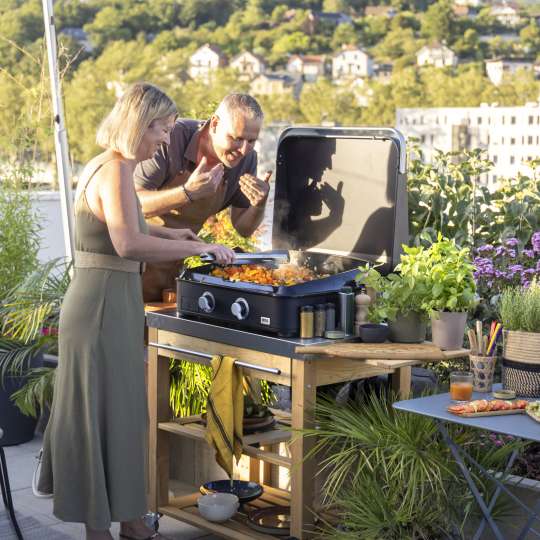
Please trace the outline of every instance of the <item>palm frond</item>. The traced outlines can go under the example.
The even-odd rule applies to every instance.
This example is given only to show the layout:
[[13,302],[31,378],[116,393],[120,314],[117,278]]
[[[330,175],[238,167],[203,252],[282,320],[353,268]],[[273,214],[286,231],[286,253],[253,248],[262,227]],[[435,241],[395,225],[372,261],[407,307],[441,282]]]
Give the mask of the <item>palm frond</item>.
[[55,373],[55,368],[40,367],[29,370],[28,374],[29,378],[27,383],[20,389],[13,394],[11,398],[23,414],[37,418],[44,405],[52,402]]

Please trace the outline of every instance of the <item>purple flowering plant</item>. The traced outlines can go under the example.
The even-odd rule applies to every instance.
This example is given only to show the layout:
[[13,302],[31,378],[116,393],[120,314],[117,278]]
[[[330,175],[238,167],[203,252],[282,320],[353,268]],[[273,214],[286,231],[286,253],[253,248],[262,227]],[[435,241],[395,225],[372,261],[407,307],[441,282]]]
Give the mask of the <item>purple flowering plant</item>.
[[540,280],[540,231],[536,231],[532,236],[529,243],[522,249],[518,238],[508,238],[499,244],[488,244],[482,245],[475,249],[475,256],[473,263],[475,268],[474,275],[478,293],[484,301],[495,301],[499,294],[507,287],[519,286],[527,288],[535,277]]

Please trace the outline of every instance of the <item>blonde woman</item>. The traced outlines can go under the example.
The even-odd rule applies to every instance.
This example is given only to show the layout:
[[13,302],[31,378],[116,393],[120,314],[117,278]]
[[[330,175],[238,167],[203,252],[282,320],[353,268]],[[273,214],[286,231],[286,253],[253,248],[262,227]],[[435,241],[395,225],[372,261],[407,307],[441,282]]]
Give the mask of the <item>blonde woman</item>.
[[97,141],[106,150],[88,163],[79,182],[75,206],[76,251],[74,276],[62,306],[59,335],[59,359],[51,417],[44,438],[44,451],[39,486],[40,491],[54,494],[54,514],[62,520],[85,523],[87,540],[112,539],[109,529],[112,521],[121,521],[120,537],[140,540],[155,537],[140,517],[147,511],[146,476],[147,406],[144,378],[143,353],[144,313],[141,284],[142,263],[146,261],[171,261],[206,252],[213,253],[218,261],[225,263],[232,261],[233,252],[226,247],[204,243],[189,230],[147,226],[140,209],[132,178],[136,164],[152,156],[160,145],[168,143],[176,115],[175,105],[161,90],[151,84],[137,83],[126,90],[98,130]]

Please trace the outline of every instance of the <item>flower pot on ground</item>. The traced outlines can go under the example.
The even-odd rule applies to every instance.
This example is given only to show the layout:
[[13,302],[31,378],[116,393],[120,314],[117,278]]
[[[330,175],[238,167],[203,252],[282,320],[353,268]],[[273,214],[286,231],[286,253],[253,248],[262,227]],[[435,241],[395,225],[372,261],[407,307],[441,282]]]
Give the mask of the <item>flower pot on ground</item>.
[[41,367],[43,362],[43,355],[39,353],[28,360],[28,363],[22,375],[3,375],[0,386],[0,425],[4,431],[4,435],[2,439],[2,446],[8,446],[22,444],[33,439],[36,426],[38,421],[36,417],[24,414],[13,401],[13,396],[23,388],[29,382],[29,377],[26,373],[31,369],[37,369]]
[[388,322],[390,334],[389,336],[391,341],[402,343],[422,343],[426,337],[426,328],[427,326],[424,315],[417,312],[412,311],[403,316],[401,313],[396,314],[395,319]]
[[519,287],[505,290],[500,297],[499,311],[504,329],[503,336],[503,360],[502,375],[504,387],[515,390],[518,395],[529,397],[540,397],[540,284],[534,280],[529,288]]

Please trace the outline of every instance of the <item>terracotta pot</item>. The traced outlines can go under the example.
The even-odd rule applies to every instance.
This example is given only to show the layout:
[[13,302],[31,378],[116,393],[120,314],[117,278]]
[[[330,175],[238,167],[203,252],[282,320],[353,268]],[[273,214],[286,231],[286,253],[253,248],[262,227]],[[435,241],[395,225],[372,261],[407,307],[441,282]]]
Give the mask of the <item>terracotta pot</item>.
[[453,350],[462,348],[465,331],[467,312],[451,312],[441,311],[437,313],[437,317],[432,317],[431,321],[432,327],[432,339],[433,343],[443,350]]
[[403,343],[422,343],[426,337],[426,323],[417,312],[410,312],[405,316],[398,314],[395,321],[390,321],[388,325],[390,332],[390,340],[394,342]]

